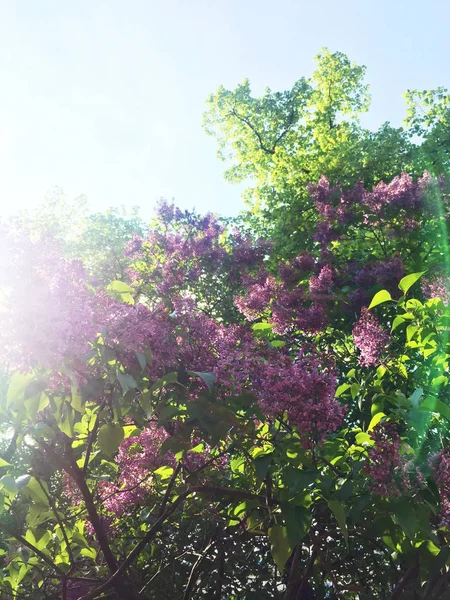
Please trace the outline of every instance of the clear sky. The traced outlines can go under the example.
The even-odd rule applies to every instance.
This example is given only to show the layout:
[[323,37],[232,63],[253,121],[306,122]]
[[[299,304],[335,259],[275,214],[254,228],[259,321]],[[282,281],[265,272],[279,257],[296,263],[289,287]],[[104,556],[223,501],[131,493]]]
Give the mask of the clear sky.
[[69,198],[85,193],[93,210],[102,210],[113,205],[140,206],[145,217],[149,216],[158,197],[173,198],[182,207],[235,215],[242,206],[239,188],[226,183],[222,178],[223,166],[216,158],[216,141],[205,134],[200,124],[206,97],[220,85],[233,88],[247,76],[256,94],[267,86],[275,90],[289,89],[296,79],[313,71],[313,58],[322,46],[347,53],[352,60],[368,67],[367,80],[371,85],[373,105],[365,124],[375,127],[387,120],[399,126],[404,116],[403,92],[409,88],[450,87],[450,0],[434,0],[225,0],[0,0],[0,206],[3,214],[22,208],[37,206],[51,187],[60,186]]

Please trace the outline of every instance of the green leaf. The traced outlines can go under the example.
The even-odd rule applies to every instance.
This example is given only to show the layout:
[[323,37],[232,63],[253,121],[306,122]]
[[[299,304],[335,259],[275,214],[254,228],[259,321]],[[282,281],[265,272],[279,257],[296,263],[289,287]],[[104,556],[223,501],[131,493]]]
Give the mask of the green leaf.
[[351,388],[351,385],[347,383],[342,383],[337,389],[335,395],[335,397],[339,397],[349,389]]
[[166,386],[171,383],[177,383],[178,379],[178,375],[177,372],[170,372],[159,379],[151,386],[149,390],[150,394]]
[[356,435],[355,441],[359,446],[363,446],[365,444],[370,444],[372,443],[372,439],[370,435],[365,432],[361,432]]
[[0,482],[3,486],[8,492],[13,493],[17,492],[17,488],[15,480],[12,476],[8,475],[6,475],[0,478]]
[[5,459],[0,458],[0,467],[6,467],[11,466],[11,464],[4,460]]
[[373,298],[369,306],[369,310],[370,309],[380,304],[384,303],[388,301],[392,301],[392,298],[390,294],[387,290],[382,290],[378,292],[377,292]]
[[[30,478],[26,486],[23,490],[23,493],[30,498],[33,502],[37,503],[43,507],[49,508],[49,504],[47,496],[41,487],[38,482],[34,477],[30,477]],[[47,485],[45,482],[41,482],[42,485],[49,495],[49,490]]]
[[286,342],[281,340],[274,340],[270,343],[272,347],[276,348],[280,348],[285,346],[286,344]]
[[97,551],[95,548],[89,547],[87,548],[82,548],[80,552],[80,555],[87,558],[91,559],[95,561],[97,556]]
[[413,407],[417,407],[420,399],[422,397],[423,393],[423,388],[418,387],[413,393],[409,399]]
[[178,406],[172,405],[165,405],[159,412],[158,424],[160,425],[165,423],[169,421],[176,415],[180,413],[180,409]]
[[273,453],[269,453],[261,456],[259,456],[254,459],[254,463],[256,474],[256,478],[258,483],[262,482],[266,476],[271,462],[273,458]]
[[139,352],[136,352],[136,356],[142,371],[144,371],[147,364],[146,358],[144,354]]
[[133,294],[135,294],[135,290],[131,287],[123,282],[118,280],[115,280],[108,285],[106,289],[112,296],[117,296],[124,302],[128,304],[134,304],[134,299]]
[[410,539],[414,538],[417,528],[417,520],[414,508],[409,500],[400,500],[394,507],[394,514],[397,522],[404,532]]
[[416,332],[419,328],[417,325],[408,325],[406,329],[406,333],[407,341],[410,342]]
[[348,532],[346,522],[346,513],[345,506],[336,500],[328,500],[328,505],[334,516],[343,535],[347,547],[348,549]]
[[268,530],[268,534],[271,546],[271,553],[276,564],[280,572],[283,572],[284,567],[292,551],[289,541],[287,531],[287,527],[283,527],[278,525],[274,525]]
[[47,530],[36,543],[35,545],[38,550],[42,550],[47,547],[47,546],[49,542],[52,538],[52,532],[48,530]]
[[252,326],[252,329],[255,331],[265,331],[272,330],[274,326],[274,325],[270,323],[266,323],[262,322],[264,323],[257,323]]
[[419,410],[426,411],[434,412],[439,414],[445,418],[450,421],[450,407],[440,400],[434,397],[428,397],[422,401],[419,406]]
[[196,376],[201,378],[207,386],[209,391],[211,392],[216,381],[216,378],[213,372],[201,372],[189,371],[188,373],[191,375]]
[[103,453],[109,457],[113,455],[117,450],[124,437],[123,427],[117,423],[106,423],[100,427],[98,434],[98,444]]
[[424,272],[419,272],[413,273],[402,278],[399,283],[398,287],[402,291],[403,291],[405,295],[407,292],[411,287],[415,283],[419,280],[426,271],[422,271]]
[[379,412],[373,416],[370,422],[368,427],[368,431],[372,431],[376,425],[380,422],[382,418],[386,416],[385,413],[381,412]]
[[122,388],[124,394],[128,392],[128,391],[136,388],[137,384],[134,378],[129,374],[124,373],[118,369],[117,372],[117,377],[120,384]]
[[391,332],[392,332],[399,326],[405,322],[405,320],[402,315],[397,315],[399,316],[396,316],[392,324]]
[[287,533],[290,545],[293,548],[302,541],[302,540],[308,533],[310,529],[312,519],[310,510],[302,506],[296,506],[289,504],[283,504],[281,508],[282,509],[282,513],[286,523]]
[[22,404],[25,400],[25,392],[28,386],[34,381],[35,381],[35,377],[33,373],[29,373],[15,372],[11,380],[7,393],[7,406]]
[[160,479],[163,480],[169,479],[173,474],[175,470],[171,467],[167,466],[163,466],[154,471],[155,475],[159,476]]

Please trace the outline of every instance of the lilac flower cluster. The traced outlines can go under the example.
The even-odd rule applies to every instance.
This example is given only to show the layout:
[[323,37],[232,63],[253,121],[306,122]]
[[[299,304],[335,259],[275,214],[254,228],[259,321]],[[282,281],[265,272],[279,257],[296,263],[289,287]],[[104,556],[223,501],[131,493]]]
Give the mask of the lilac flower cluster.
[[409,487],[408,479],[401,475],[404,474],[403,465],[404,461],[400,453],[401,447],[401,440],[396,428],[395,424],[385,422],[378,424],[370,434],[375,443],[373,447],[368,451],[368,460],[364,463],[363,468],[364,472],[372,479],[373,483],[370,489],[376,494],[384,497],[399,496]]
[[314,354],[308,355],[299,355],[295,361],[284,355],[280,354],[276,363],[271,363],[266,366],[264,374],[260,379],[260,404],[264,412],[270,416],[278,416],[286,413],[289,423],[296,426],[306,445],[316,442],[321,443],[328,435],[336,430],[342,424],[347,408],[334,399],[336,387],[336,377],[333,368],[327,356]]
[[445,306],[450,306],[450,278],[440,274],[436,274],[422,279],[422,290],[424,297],[428,299],[437,298],[441,300]]
[[360,350],[360,356],[359,361],[361,365],[369,367],[379,364],[382,356],[391,341],[389,333],[383,329],[378,320],[369,310],[363,309],[359,320],[355,325],[353,329],[353,338],[355,346]]
[[433,470],[433,475],[439,490],[441,505],[441,525],[450,529],[450,448],[445,448],[429,460]]
[[1,233],[0,254],[2,262],[0,268],[5,282],[1,282],[3,309],[0,313],[0,360],[12,369],[27,369],[37,357],[42,365],[52,367],[60,366],[66,356],[85,354],[89,349],[89,343],[99,331],[95,322],[92,295],[86,284],[86,275],[80,262],[62,259],[57,244],[46,238],[34,242],[24,235],[10,229],[4,229]]

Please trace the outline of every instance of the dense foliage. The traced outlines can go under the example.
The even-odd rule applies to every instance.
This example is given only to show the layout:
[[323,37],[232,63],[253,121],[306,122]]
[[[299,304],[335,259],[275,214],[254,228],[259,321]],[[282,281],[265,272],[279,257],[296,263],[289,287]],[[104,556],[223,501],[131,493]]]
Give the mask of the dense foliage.
[[[0,350],[1,378],[0,527],[0,595],[5,598],[84,600],[166,598],[323,600],[383,598],[429,600],[450,597],[450,434],[449,362],[450,295],[448,254],[449,181],[415,170],[436,139],[444,140],[448,100],[442,91],[428,103],[430,116],[422,119],[411,107],[409,120],[430,147],[414,146],[403,132],[385,127],[375,135],[360,128],[355,115],[368,104],[362,69],[351,64],[344,55],[323,53],[313,83],[301,79],[294,94],[269,94],[259,102],[250,98],[247,83],[236,92],[260,120],[256,132],[245,121],[232,125],[241,142],[234,147],[244,177],[254,169],[267,203],[264,220],[278,203],[282,189],[295,192],[306,225],[293,236],[281,237],[277,213],[272,219],[274,238],[256,238],[254,232],[267,231],[256,212],[236,227],[161,202],[153,225],[147,230],[135,215],[128,219],[116,214],[88,218],[81,244],[64,237],[49,221],[32,225],[24,219],[0,226]],[[234,95],[220,90],[217,110],[241,111]],[[445,151],[438,150],[439,169],[445,170]],[[410,94],[411,105],[426,97]]]
[[310,78],[302,77],[286,92],[273,92],[268,88],[260,98],[251,96],[250,82],[246,80],[233,91],[220,87],[209,99],[204,121],[206,131],[217,138],[220,159],[232,163],[224,174],[230,182],[246,181],[251,185],[245,195],[251,208],[244,220],[252,229],[270,236],[275,242],[274,251],[277,257],[295,257],[301,248],[307,249],[315,222],[316,214],[306,190],[307,185],[325,175],[332,186],[337,184],[350,187],[359,182],[369,188],[381,181],[388,181],[404,171],[416,177],[426,170],[436,177],[449,170],[449,136],[450,110],[449,96],[444,88],[424,92],[408,91],[405,128],[392,127],[387,121],[376,132],[363,127],[359,119],[370,107],[369,87],[364,83],[365,68],[354,64],[344,54],[323,49],[316,58],[316,69]]

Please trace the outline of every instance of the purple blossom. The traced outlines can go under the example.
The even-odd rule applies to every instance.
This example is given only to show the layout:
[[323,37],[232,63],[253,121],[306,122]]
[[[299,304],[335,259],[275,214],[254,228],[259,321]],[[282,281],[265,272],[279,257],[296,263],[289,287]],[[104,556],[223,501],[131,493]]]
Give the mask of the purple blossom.
[[422,290],[424,297],[428,299],[437,298],[441,300],[445,306],[450,306],[450,279],[444,275],[436,274],[430,277],[422,278]]
[[364,463],[363,468],[364,472],[372,479],[371,491],[378,495],[386,497],[399,496],[409,488],[409,483],[408,478],[404,476],[404,465],[405,461],[400,454],[401,444],[400,437],[394,424],[386,423],[379,423],[370,434],[375,443],[373,447],[368,451],[368,460]]
[[381,357],[385,351],[391,340],[390,336],[381,326],[375,316],[366,309],[363,309],[359,320],[353,328],[353,337],[355,345],[360,351],[360,356],[359,361],[361,365],[369,367],[379,364]]

